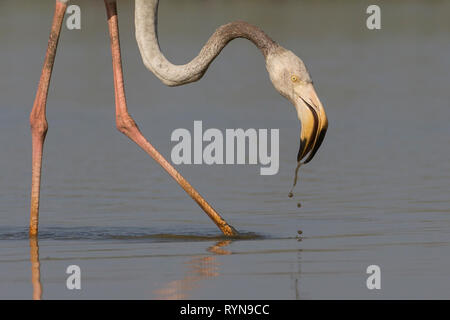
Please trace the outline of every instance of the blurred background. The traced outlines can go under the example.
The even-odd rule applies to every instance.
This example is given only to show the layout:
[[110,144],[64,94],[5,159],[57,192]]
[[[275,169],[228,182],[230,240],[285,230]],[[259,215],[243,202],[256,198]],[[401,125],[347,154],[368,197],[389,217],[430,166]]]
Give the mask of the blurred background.
[[[322,146],[312,163],[302,167],[293,200],[287,197],[293,178],[299,141],[299,124],[294,107],[274,90],[265,69],[263,57],[249,41],[238,38],[228,45],[199,82],[174,89],[165,86],[143,66],[134,36],[134,1],[118,1],[125,83],[129,109],[147,139],[170,161],[172,131],[180,127],[192,131],[194,120],[203,120],[203,128],[280,128],[280,172],[273,176],[259,176],[259,165],[184,165],[176,167],[235,228],[247,235],[243,240],[223,241],[218,230],[190,197],[147,155],[115,129],[114,98],[110,49],[103,1],[76,1],[81,9],[81,30],[69,30],[63,25],[47,106],[48,132],[44,150],[39,242],[30,246],[27,236],[31,174],[31,137],[28,120],[40,75],[53,13],[54,1],[0,1],[0,298],[32,298],[31,267],[37,263],[36,249],[38,244],[42,298],[191,298],[195,299],[234,298],[274,299],[355,298],[450,298],[450,202],[449,198],[450,156],[450,90],[450,28],[449,1],[281,1],[255,0],[161,1],[159,13],[159,42],[166,57],[176,65],[191,61],[218,25],[241,19],[261,27],[272,38],[304,59],[329,119],[329,130]],[[82,291],[66,290],[66,269],[69,264],[78,264],[82,271]],[[372,264],[381,266],[382,290],[366,289],[366,267]],[[381,30],[366,29],[366,8],[372,3],[381,7]]]

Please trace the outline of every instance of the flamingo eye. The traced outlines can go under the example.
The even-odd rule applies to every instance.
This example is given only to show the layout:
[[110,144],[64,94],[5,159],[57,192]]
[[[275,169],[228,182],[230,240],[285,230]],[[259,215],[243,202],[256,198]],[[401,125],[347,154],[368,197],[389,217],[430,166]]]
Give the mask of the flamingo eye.
[[299,81],[299,80],[298,76],[294,75],[291,76],[291,81],[294,82],[294,83]]

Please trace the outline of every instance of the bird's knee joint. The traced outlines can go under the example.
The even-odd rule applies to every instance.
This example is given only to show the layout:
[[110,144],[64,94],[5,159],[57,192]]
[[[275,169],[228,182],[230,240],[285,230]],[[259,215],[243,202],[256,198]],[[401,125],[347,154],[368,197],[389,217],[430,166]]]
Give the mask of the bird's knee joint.
[[44,136],[47,134],[48,128],[48,124],[46,120],[44,119],[39,119],[33,118],[31,119],[30,120],[30,124],[32,133],[37,135],[40,136]]
[[124,116],[117,116],[116,119],[116,126],[119,132],[124,133],[122,134],[127,134],[132,130],[137,128],[137,126],[134,120],[128,115]]

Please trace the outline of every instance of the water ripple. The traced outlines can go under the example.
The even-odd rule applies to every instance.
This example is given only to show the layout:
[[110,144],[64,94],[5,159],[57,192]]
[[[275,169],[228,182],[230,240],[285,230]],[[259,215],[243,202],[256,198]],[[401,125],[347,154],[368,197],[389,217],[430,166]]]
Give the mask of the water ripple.
[[[39,230],[39,240],[44,240],[48,239],[53,240],[121,240],[125,241],[132,240],[136,241],[161,242],[194,241],[217,241],[230,239],[239,240],[250,240],[271,238],[269,236],[250,232],[241,231],[238,236],[228,237],[211,230],[199,230],[178,232],[179,230],[168,229],[166,230],[137,227],[69,227],[47,227]],[[0,227],[0,240],[29,240],[28,229],[21,227]]]

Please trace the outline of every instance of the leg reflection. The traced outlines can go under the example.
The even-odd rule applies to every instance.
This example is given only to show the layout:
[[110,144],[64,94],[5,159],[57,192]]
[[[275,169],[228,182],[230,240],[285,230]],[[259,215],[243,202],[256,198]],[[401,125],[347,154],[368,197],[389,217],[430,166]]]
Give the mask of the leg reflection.
[[33,300],[41,300],[42,296],[42,285],[40,279],[40,269],[39,250],[38,241],[37,237],[30,237],[30,251],[31,273],[31,280],[33,288]]
[[[200,281],[216,277],[220,275],[219,270],[220,265],[217,261],[216,256],[199,256],[193,258],[186,263],[187,269],[183,278],[184,279],[172,281],[167,284],[162,288],[155,291],[155,293],[158,299],[166,299],[170,300],[177,299],[186,299],[189,297],[189,293],[200,285]],[[206,250],[216,255],[228,255],[232,252],[223,248],[231,244],[231,240],[227,240],[223,241],[220,241]]]

